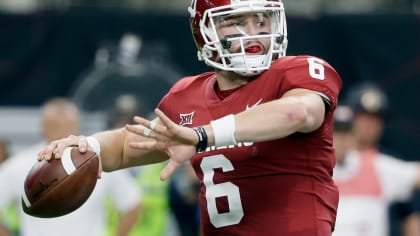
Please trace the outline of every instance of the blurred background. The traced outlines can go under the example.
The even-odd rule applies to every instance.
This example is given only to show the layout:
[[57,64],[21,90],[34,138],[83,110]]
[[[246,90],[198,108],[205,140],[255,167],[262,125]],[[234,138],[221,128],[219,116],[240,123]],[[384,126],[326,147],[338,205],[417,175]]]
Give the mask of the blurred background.
[[[134,114],[148,115],[173,83],[181,77],[211,70],[196,59],[196,49],[190,32],[188,15],[186,9],[192,0],[0,0],[0,137],[9,141],[11,154],[39,140],[39,106],[52,97],[61,96],[72,98],[83,111],[83,133],[88,134],[107,127]],[[389,98],[390,111],[382,144],[390,147],[402,158],[408,160],[419,160],[420,132],[419,92],[420,84],[420,0],[284,0],[288,22],[289,55],[309,54],[323,58],[334,66],[343,79],[344,87],[340,97],[344,97],[350,87],[364,81],[373,81],[383,88]]]

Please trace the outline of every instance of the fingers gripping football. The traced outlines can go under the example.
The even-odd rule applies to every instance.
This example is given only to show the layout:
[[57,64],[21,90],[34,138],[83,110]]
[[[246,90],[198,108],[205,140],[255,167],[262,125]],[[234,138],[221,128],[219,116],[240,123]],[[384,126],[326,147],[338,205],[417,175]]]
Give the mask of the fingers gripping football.
[[53,141],[47,146],[42,149],[41,150],[38,154],[38,159],[40,160],[45,159],[49,160],[52,158],[60,158],[63,154],[65,148],[71,146],[78,146],[81,153],[86,152],[88,145],[85,136],[79,136],[71,135],[66,138],[61,139]]
[[[47,146],[41,149],[39,153],[38,154],[37,159],[40,161],[44,159],[48,160],[46,161],[53,159],[51,158],[59,159],[62,157],[65,149],[70,146],[77,146],[80,153],[85,153],[89,149],[88,148],[92,149],[92,147],[90,147],[88,142],[86,136],[81,135],[79,136],[71,135],[66,138],[61,139],[53,141]],[[101,158],[99,158],[99,168],[98,175],[99,179],[101,177],[102,167],[101,162]],[[96,154],[99,155],[99,153]]]

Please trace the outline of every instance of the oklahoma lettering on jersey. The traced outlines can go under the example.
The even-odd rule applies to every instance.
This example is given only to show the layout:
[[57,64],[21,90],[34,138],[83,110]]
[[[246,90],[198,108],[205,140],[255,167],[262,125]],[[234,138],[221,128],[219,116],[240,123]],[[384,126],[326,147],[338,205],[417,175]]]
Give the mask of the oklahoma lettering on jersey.
[[215,93],[216,73],[206,73],[193,77],[187,77],[177,82],[159,104],[159,108],[175,122],[180,123],[180,114],[193,114],[191,127],[202,125],[228,114],[236,114],[254,105],[278,99],[287,91],[294,88],[306,88],[319,92],[330,100],[331,108],[326,115],[324,123],[318,130],[308,134],[297,133],[281,139],[267,142],[252,143],[223,148],[210,148],[207,152],[198,153],[192,158],[191,162],[201,182],[200,203],[200,213],[203,235],[245,235],[249,236],[272,235],[324,236],[334,227],[338,198],[337,188],[332,180],[332,170],[335,163],[334,151],[332,147],[332,112],[335,108],[339,91],[341,87],[341,80],[333,68],[325,62],[317,58],[305,56],[285,57],[274,62],[269,70],[263,73],[222,100]]

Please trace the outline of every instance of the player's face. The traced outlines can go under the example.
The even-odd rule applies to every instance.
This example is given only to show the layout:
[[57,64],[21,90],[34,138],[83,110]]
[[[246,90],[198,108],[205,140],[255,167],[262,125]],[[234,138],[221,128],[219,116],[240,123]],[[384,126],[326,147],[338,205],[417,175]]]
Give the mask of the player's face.
[[[227,17],[223,17],[217,20],[216,24],[218,35],[220,39],[229,39],[238,38],[238,40],[234,40],[230,41],[232,43],[228,50],[235,53],[241,51],[241,44],[239,39],[240,37],[262,35],[266,35],[271,33],[271,24],[268,16],[264,13],[249,13],[247,14],[243,14],[235,15]],[[266,54],[269,47],[270,41],[269,37],[265,37],[263,38],[253,38],[244,40],[244,46],[246,54]]]

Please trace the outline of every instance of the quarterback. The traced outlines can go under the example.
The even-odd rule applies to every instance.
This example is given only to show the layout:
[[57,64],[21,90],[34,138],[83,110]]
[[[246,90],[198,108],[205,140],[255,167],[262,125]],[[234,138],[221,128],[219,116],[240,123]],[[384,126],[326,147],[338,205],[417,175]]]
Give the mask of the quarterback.
[[89,148],[100,154],[104,172],[133,166],[168,161],[167,166],[161,171],[161,179],[167,179],[178,165],[189,160],[201,182],[200,201],[200,215],[202,235],[246,235],[322,236],[331,235],[334,228],[338,198],[338,190],[332,179],[332,171],[335,164],[334,150],[332,144],[333,114],[342,85],[341,79],[332,66],[322,59],[311,56],[286,56],[287,32],[283,3],[279,0],[193,0],[188,9],[192,33],[198,49],[198,58],[214,69],[213,71],[180,79],[162,99],[155,112],[157,116],[152,120],[134,116],[135,125],[128,125],[123,129],[105,131],[88,136],[73,136],[55,141],[40,151],[39,158],[59,158],[64,148],[70,145],[78,145],[82,152]]

